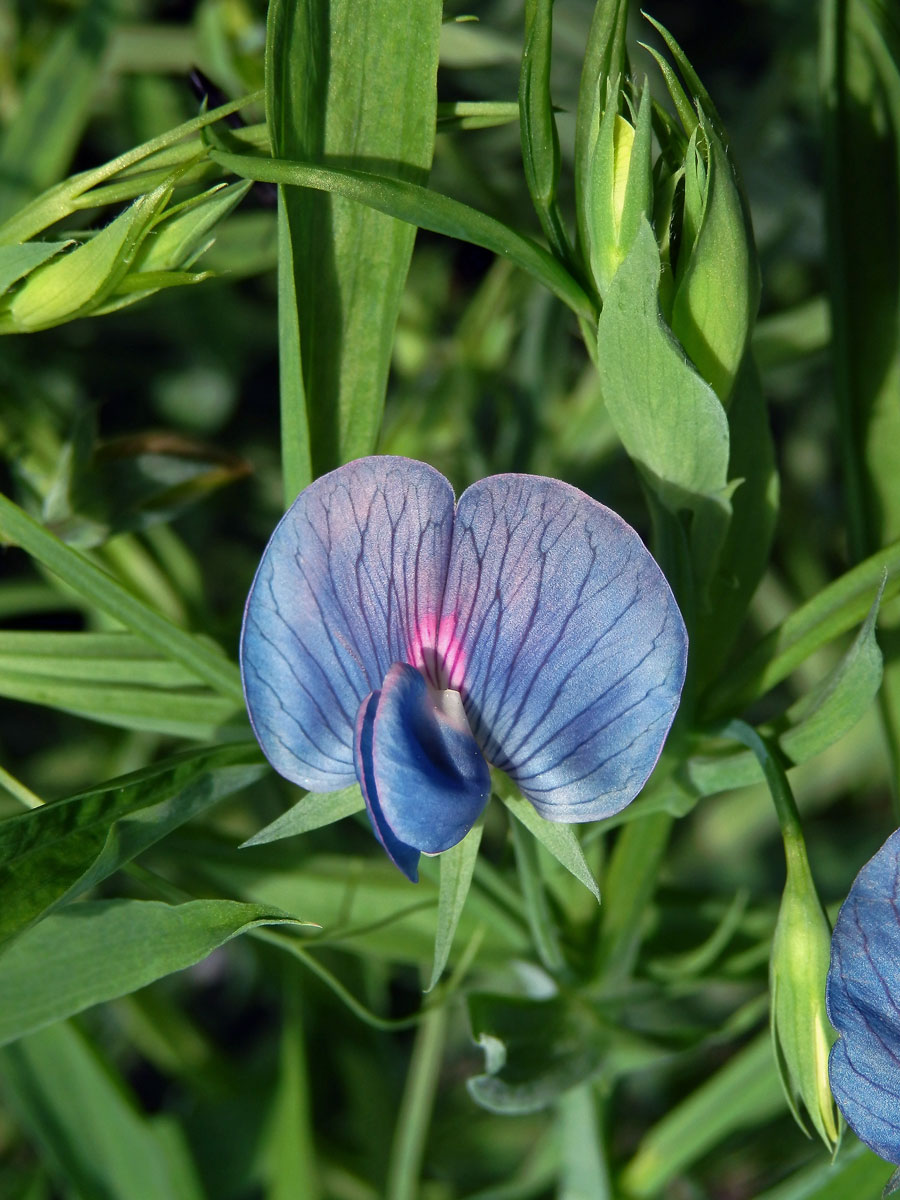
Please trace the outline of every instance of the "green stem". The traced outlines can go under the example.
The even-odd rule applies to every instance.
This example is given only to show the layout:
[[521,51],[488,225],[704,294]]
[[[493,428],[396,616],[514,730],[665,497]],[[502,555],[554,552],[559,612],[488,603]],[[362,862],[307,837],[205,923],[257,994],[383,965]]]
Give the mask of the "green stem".
[[542,963],[547,970],[555,974],[565,969],[565,960],[560,947],[556,927],[549,909],[538,857],[537,845],[533,836],[514,818],[511,825],[518,872],[528,920],[535,948]]
[[42,806],[45,802],[0,765],[0,786],[21,803],[29,809],[34,809]]
[[418,1029],[393,1141],[388,1169],[386,1196],[387,1200],[416,1200],[420,1194],[419,1181],[426,1142],[445,1044],[448,1017],[446,1007],[429,1011]]
[[730,737],[746,746],[756,757],[764,773],[774,803],[787,853],[795,846],[803,846],[804,841],[800,817],[786,773],[777,757],[757,731],[744,721],[735,719],[722,726],[719,731],[723,737]]
[[663,812],[650,815],[625,826],[618,836],[604,883],[603,926],[597,949],[597,974],[602,976],[605,984],[621,983],[630,974],[639,950],[644,928],[646,910],[656,890],[659,870],[675,819],[668,813]]

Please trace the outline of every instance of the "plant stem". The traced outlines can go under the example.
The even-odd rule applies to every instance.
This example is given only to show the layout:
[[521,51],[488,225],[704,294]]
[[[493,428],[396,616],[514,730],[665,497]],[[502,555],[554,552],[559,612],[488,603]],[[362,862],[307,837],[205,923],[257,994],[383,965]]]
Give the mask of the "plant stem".
[[447,1011],[444,1006],[430,1011],[421,1023],[417,1032],[408,1074],[392,1145],[387,1177],[386,1200],[416,1200],[420,1194],[419,1183],[422,1162],[446,1037]]

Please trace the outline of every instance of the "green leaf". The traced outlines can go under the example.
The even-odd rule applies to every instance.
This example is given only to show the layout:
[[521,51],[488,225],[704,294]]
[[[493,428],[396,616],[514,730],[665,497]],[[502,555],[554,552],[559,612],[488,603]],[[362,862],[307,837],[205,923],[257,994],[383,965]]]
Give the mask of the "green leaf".
[[91,790],[0,821],[0,944],[20,933],[54,908],[77,897],[194,816],[255,781],[267,770],[254,743],[181,754],[144,770],[107,782]]
[[[195,871],[231,894],[315,920],[323,929],[315,944],[338,945],[356,954],[418,965],[433,961],[435,939],[435,911],[439,902],[439,886],[424,874],[414,887],[390,863],[346,854],[303,857],[301,870],[295,853],[289,854],[276,844],[238,851],[211,844],[198,846],[193,840],[184,848]],[[528,940],[526,928],[479,887],[472,888],[458,925],[458,944],[467,944],[480,926],[484,927],[483,953],[503,962],[526,951]]]
[[[377,0],[276,0],[269,6],[266,64],[266,103],[274,155],[316,162],[324,156],[357,166],[378,163],[383,174],[420,183],[426,180],[433,152],[436,120],[436,78],[441,11],[439,0],[412,0],[399,21],[395,10]],[[415,236],[415,229],[341,197],[293,190],[283,198],[290,235],[303,380],[313,468],[317,474],[372,451],[378,435],[397,316]],[[292,265],[285,251],[280,260],[280,270]]]
[[98,69],[105,52],[112,27],[117,18],[116,9],[105,0],[90,0],[72,20],[59,31],[29,76],[15,117],[6,128],[0,141],[0,221],[64,174],[86,127],[99,75]]
[[159,687],[116,686],[100,683],[76,682],[44,674],[35,676],[29,671],[12,670],[0,657],[0,695],[68,712],[120,728],[151,731],[156,733],[202,741],[246,736],[250,733],[242,704],[208,691],[181,691]]
[[692,647],[692,664],[699,685],[720,675],[722,665],[746,616],[748,605],[768,565],[778,511],[779,483],[765,400],[759,374],[749,352],[733,388],[728,411],[730,453],[729,471],[732,478],[741,480],[731,499],[732,516],[703,612],[703,637],[696,639]]
[[556,1101],[564,1092],[589,1078],[600,1068],[608,1038],[590,1006],[577,998],[560,995],[541,1000],[473,992],[467,999],[473,1036],[485,1053],[486,1073],[471,1078],[467,1085],[470,1094],[484,1109],[505,1114],[520,1114],[538,1111]]
[[277,246],[279,385],[281,450],[284,505],[288,508],[296,497],[313,479],[309,426],[305,386],[303,378],[300,321],[297,299],[294,251],[286,205],[286,195],[283,189],[278,189]]
[[727,415],[715,394],[691,366],[661,318],[657,296],[660,271],[659,252],[650,226],[644,219],[629,253],[613,280],[598,323],[597,362],[603,397],[612,421],[626,449],[662,505],[673,515],[686,508],[694,513],[693,541],[698,571],[711,575],[730,518],[730,502],[727,487],[729,448]]
[[461,842],[440,855],[440,881],[434,956],[431,976],[426,991],[431,991],[437,983],[447,964],[458,924],[468,896],[483,831],[483,819],[480,819]]
[[[858,635],[841,660],[825,679],[794,703],[782,717],[763,730],[767,737],[775,737],[788,765],[799,765],[821,753],[848,733],[869,709],[877,694],[882,681],[882,656],[875,638],[875,625],[880,599],[879,595]],[[687,775],[700,794],[709,794],[758,782],[762,779],[762,771],[754,755],[747,751],[736,754],[697,756],[687,760]]]
[[[875,0],[828,1],[822,12],[822,102],[825,138],[827,261],[833,336],[831,346],[851,554],[858,559],[900,536],[900,502],[896,483],[900,466],[900,417],[896,400],[900,387],[900,236],[895,215],[900,203],[900,30],[894,5]],[[896,619],[883,621],[883,637],[889,650],[880,710],[892,758],[895,815],[900,809],[898,767],[900,760],[900,674],[894,649],[900,635]]]
[[793,1173],[787,1180],[758,1195],[757,1200],[845,1200],[849,1197],[877,1197],[882,1193],[888,1165],[849,1133],[845,1133],[838,1153],[834,1161],[820,1155],[811,1166]]
[[[174,167],[184,168],[206,153],[197,135],[205,128],[259,100],[262,93],[254,93],[208,111],[152,139],[97,167],[70,177],[43,193],[0,225],[0,245],[12,245],[26,242],[37,234],[79,210],[106,203],[120,203],[142,195],[171,177]],[[265,144],[265,128],[258,126],[236,131],[235,136],[252,144]],[[181,182],[192,182],[188,172],[180,175]],[[121,178],[115,183],[109,183],[117,176]]]
[[530,803],[524,797],[512,793],[507,787],[500,792],[503,802],[516,819],[543,845],[550,855],[577,879],[600,901],[599,887],[588,866],[579,842],[571,825],[548,821],[541,817]]
[[359,786],[354,785],[336,792],[322,793],[307,793],[283,814],[244,842],[242,848],[255,846],[299,835],[327,825],[363,810],[365,805]]
[[296,962],[283,962],[283,1011],[280,1041],[278,1082],[264,1140],[261,1165],[267,1200],[319,1200],[321,1196],[318,1174],[312,1115],[313,1083],[308,1067],[303,1022],[303,982],[301,969]]
[[73,244],[69,240],[56,242],[33,242],[20,245],[0,246],[0,298],[17,281],[51,258]]
[[60,1185],[92,1200],[202,1200],[204,1195],[179,1128],[168,1118],[146,1119],[124,1083],[81,1033],[62,1022],[0,1050],[0,1087],[9,1107],[39,1147],[43,1159]]
[[49,916],[14,942],[4,953],[0,975],[0,1046],[92,1006],[134,992],[157,979],[197,963],[233,937],[259,925],[303,923],[262,906],[223,900],[200,900],[173,905],[152,901],[118,899],[105,901],[84,901]]
[[881,600],[880,590],[867,618],[854,641],[839,663],[822,682],[789,708],[784,723],[787,727],[779,738],[779,746],[793,762],[804,762],[840,738],[854,726],[873,702],[881,684],[883,659],[875,638],[875,627]]
[[572,260],[569,241],[556,199],[560,162],[559,144],[550,89],[552,46],[552,0],[527,0],[525,12],[525,44],[522,59],[519,86],[519,109],[522,155],[528,189],[545,235],[556,256],[564,262]]
[[128,271],[151,225],[171,196],[172,184],[168,181],[138,200],[92,238],[60,258],[49,262],[31,272],[10,303],[8,327],[21,331],[40,330],[88,314],[113,293]]
[[508,259],[534,277],[564,302],[577,315],[591,322],[596,317],[593,303],[572,276],[545,250],[529,238],[518,234],[501,222],[447,196],[404,181],[360,171],[321,167],[305,163],[236,155],[215,151],[210,156],[237,174],[249,178],[334,192],[426,229],[478,245]]
[[622,1173],[620,1183],[624,1193],[639,1198],[657,1196],[672,1179],[731,1134],[762,1125],[784,1110],[786,1103],[777,1072],[767,1029],[709,1077],[700,1087],[677,1104],[644,1136],[636,1153]]
[[864,620],[871,607],[873,597],[883,584],[882,604],[886,603],[900,592],[900,540],[884,548],[824,588],[766,635],[725,672],[721,680],[709,692],[703,704],[703,721],[711,721],[744,708],[784,679],[816,650]]
[[140,638],[128,633],[76,633],[0,630],[0,673],[7,670],[86,682],[125,683],[173,688],[181,686],[199,686],[200,681],[195,674],[166,658]]
[[180,663],[221,694],[241,702],[243,696],[238,671],[215,646],[181,629],[130,593],[124,586],[77,551],[66,545],[6,497],[0,495],[0,536],[18,545],[90,603],[161,650],[167,657]]

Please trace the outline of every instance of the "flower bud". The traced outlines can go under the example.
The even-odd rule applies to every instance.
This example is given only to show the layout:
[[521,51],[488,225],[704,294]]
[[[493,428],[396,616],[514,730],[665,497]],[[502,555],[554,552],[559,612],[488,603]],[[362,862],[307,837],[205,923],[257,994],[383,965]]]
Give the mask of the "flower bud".
[[171,186],[164,184],[140,198],[88,241],[69,252],[52,259],[29,274],[9,304],[9,315],[13,328],[19,332],[44,329],[92,312],[99,307],[121,282],[157,214],[162,210],[171,194]]
[[834,1151],[839,1139],[839,1120],[828,1079],[828,1053],[835,1036],[825,1013],[825,985],[830,959],[830,928],[815,888],[803,844],[789,837],[785,842],[787,877],[774,937],[770,967],[771,1024],[776,1060],[788,1103],[797,1122],[806,1130],[799,1108],[801,1101],[811,1122],[828,1149]]
[[698,370],[724,404],[728,401],[754,325],[759,298],[759,273],[748,216],[728,154],[714,126],[701,112],[699,123],[691,134],[684,160],[684,193],[680,242],[675,270],[675,288],[671,313],[671,328]]
[[634,126],[618,113],[617,100],[619,85],[608,90],[607,103],[599,122],[591,153],[586,217],[587,249],[592,274],[601,299],[605,298],[611,282],[633,243],[642,218],[649,217],[652,207],[651,134],[651,110],[649,92],[644,89]]

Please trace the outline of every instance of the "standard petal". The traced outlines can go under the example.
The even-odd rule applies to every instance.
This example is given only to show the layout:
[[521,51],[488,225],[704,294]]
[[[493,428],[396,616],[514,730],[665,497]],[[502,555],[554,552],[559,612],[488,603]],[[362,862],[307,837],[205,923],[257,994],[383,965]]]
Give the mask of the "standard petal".
[[420,851],[400,841],[393,833],[385,820],[374,779],[372,748],[374,719],[382,692],[377,691],[370,694],[360,707],[356,726],[355,749],[356,772],[373,830],[377,838],[394,864],[413,882],[418,882],[418,863]]
[[458,694],[438,692],[428,686],[422,673],[404,663],[394,664],[386,677],[374,719],[372,769],[378,807],[394,838],[427,854],[439,853],[457,844],[468,833],[482,811],[490,793],[490,776],[488,767],[471,733]]
[[551,479],[503,474],[470,486],[458,503],[441,627],[444,631],[445,675],[461,688],[472,729],[488,760],[508,773],[543,816],[556,821],[583,821],[606,817],[632,801],[654,767],[677,708],[686,668],[687,640],[683,621],[664,576],[636,533],[620,517],[573,487]]
[[314,791],[329,791],[354,782],[353,748],[356,717],[362,700],[379,686],[393,661],[423,661],[432,629],[437,631],[453,523],[453,492],[447,480],[428,465],[402,458],[381,456],[358,460],[318,479],[299,495],[278,526],[264,554],[247,602],[241,645],[241,664],[247,705],[256,735],[271,764],[284,776]]
[[849,1125],[876,1153],[892,1163],[900,1163],[900,830],[894,833],[859,873],[839,914],[834,930],[826,994],[827,1015],[840,1036],[830,1052],[829,1073],[833,1095]]

